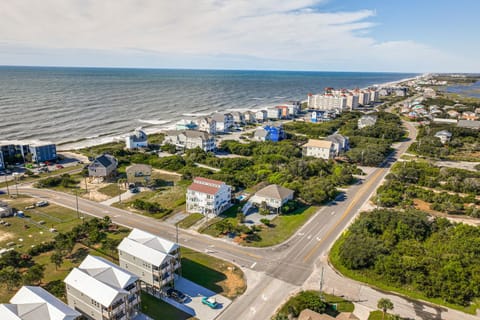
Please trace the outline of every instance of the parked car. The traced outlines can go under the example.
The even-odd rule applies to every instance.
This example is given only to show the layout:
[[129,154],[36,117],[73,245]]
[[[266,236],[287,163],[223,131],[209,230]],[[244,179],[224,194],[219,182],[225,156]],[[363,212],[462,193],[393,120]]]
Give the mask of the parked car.
[[167,295],[178,302],[182,303],[185,302],[186,298],[187,298],[185,294],[184,295],[181,291],[171,288],[169,288],[166,293],[167,293]]
[[215,298],[213,297],[208,297],[210,298],[204,297],[202,299],[202,303],[210,307],[210,308],[215,309],[218,305]]
[[57,169],[61,169],[65,167],[64,166],[60,164],[58,164],[55,166]]
[[36,204],[37,207],[43,207],[48,205],[49,204],[48,201],[41,200],[43,201],[38,201]]
[[129,192],[134,193],[138,193],[141,191],[136,187],[135,187],[129,190],[131,191]]

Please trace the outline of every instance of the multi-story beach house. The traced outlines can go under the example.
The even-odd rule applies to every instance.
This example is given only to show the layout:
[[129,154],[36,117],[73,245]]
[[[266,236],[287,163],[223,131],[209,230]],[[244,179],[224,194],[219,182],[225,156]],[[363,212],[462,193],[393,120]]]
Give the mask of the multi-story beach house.
[[266,125],[262,127],[257,128],[254,133],[253,139],[259,141],[270,141],[277,142],[285,138],[285,133],[282,125],[281,124],[276,126],[274,125]]
[[195,120],[196,125],[197,124],[199,132],[200,131],[207,132],[208,134],[215,135],[216,133],[216,121],[210,117],[200,117]]
[[333,143],[330,141],[325,140],[309,139],[307,143],[303,145],[303,154],[306,156],[313,156],[311,157],[326,159],[326,160],[334,158],[336,153]]
[[255,112],[251,111],[245,111],[244,114],[245,122],[249,124],[256,123],[257,121]]
[[100,178],[106,180],[110,179],[115,177],[118,163],[115,157],[108,154],[103,154],[92,161],[88,167],[89,177],[94,178]]
[[261,123],[262,122],[267,121],[268,117],[268,114],[266,110],[259,110],[255,112],[255,117],[256,121]]
[[229,113],[232,115],[234,124],[239,125],[244,125],[245,123],[245,117],[243,112],[237,111],[233,111]]
[[41,287],[35,286],[23,286],[10,300],[10,304],[0,304],[0,319],[5,320],[73,320],[80,319],[81,313],[74,310]]
[[187,149],[192,149],[199,148],[207,152],[214,151],[216,147],[214,137],[206,132],[194,130],[181,131],[175,130],[171,130],[166,132],[164,140],[164,144],[172,144],[180,148]]
[[282,109],[275,107],[270,107],[266,109],[267,113],[267,118],[272,120],[276,120],[281,119],[282,115]]
[[131,272],[139,277],[145,287],[146,291],[156,293],[166,286],[173,286],[175,271],[181,268],[180,248],[178,244],[138,229],[133,229],[129,235],[121,241],[118,247],[119,259],[119,266]]
[[229,132],[232,127],[233,127],[234,123],[233,117],[231,113],[216,113],[211,116],[214,121],[215,119],[216,125],[216,132],[219,133],[224,133]]
[[125,137],[126,148],[129,149],[143,148],[147,148],[148,146],[148,137],[146,133],[140,128],[138,128],[134,130],[134,132]]
[[198,177],[194,179],[192,184],[188,187],[186,195],[186,208],[188,213],[201,213],[204,215],[218,215],[231,206],[231,186],[228,185],[221,181]]
[[338,155],[345,152],[349,150],[350,147],[349,142],[349,138],[344,136],[340,134],[333,134],[331,135],[326,137],[325,140],[330,141],[332,142],[334,150],[335,150],[335,154]]
[[128,320],[133,319],[138,315],[140,308],[140,283],[138,277],[114,264],[100,257],[88,255],[78,267],[73,269],[65,279],[67,300],[70,307],[82,313],[87,319],[100,320]]
[[55,161],[57,158],[56,145],[52,143],[36,143],[32,144],[29,144],[29,150],[31,154],[32,158],[32,162],[37,163],[48,161]]

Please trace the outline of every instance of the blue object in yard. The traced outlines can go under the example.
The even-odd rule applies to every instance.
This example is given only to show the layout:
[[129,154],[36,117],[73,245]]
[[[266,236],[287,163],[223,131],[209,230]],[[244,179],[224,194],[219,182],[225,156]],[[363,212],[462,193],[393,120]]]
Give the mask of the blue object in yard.
[[23,211],[17,211],[16,216],[20,218],[24,218],[25,216]]
[[237,200],[241,201],[245,199],[247,197],[245,195],[241,195],[237,197]]
[[277,126],[269,125],[265,125],[264,128],[268,133],[267,137],[266,135],[266,140],[270,141],[277,142],[285,138],[285,133],[282,126],[281,125]]
[[218,304],[215,299],[214,297],[206,298],[208,297],[203,297],[202,299],[202,303],[208,306],[213,309],[215,309],[216,308]]

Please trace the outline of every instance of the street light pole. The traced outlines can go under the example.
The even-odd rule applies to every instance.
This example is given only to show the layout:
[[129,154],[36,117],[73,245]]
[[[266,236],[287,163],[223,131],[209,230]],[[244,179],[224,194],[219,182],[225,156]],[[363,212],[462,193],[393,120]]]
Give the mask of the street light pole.
[[15,181],[16,193],[17,199],[19,195],[18,188],[17,177],[15,175],[14,179]]

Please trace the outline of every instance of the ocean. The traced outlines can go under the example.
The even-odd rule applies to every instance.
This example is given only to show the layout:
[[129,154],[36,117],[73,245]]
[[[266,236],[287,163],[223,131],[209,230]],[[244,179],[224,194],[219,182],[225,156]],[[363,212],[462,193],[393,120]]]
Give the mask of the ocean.
[[239,109],[257,109],[293,100],[305,100],[308,93],[321,93],[325,87],[346,88],[364,87],[413,77],[417,74],[384,73],[259,71],[202,70],[86,68],[34,67],[0,67],[0,140],[45,140],[60,144],[59,149],[74,148],[112,141],[121,137],[135,128],[140,127],[151,133],[170,127],[180,119],[209,114],[216,111]]

